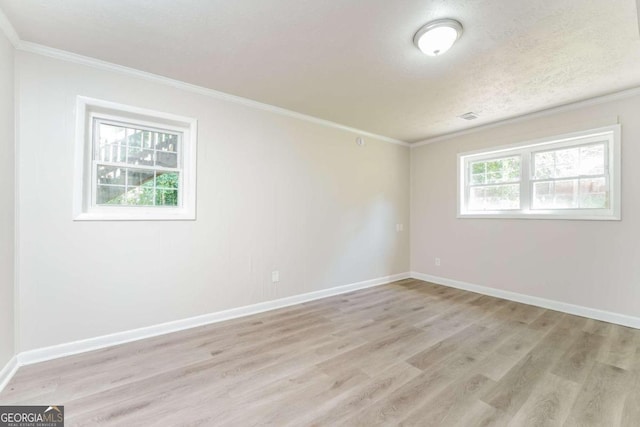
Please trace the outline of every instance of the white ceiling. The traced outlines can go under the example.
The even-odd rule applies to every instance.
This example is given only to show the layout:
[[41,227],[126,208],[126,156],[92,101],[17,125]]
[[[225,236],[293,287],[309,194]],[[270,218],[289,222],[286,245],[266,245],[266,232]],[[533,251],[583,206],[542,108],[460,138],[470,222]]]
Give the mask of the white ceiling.
[[[503,0],[234,0],[120,0],[98,1],[76,0],[0,0],[0,6],[16,29],[21,39],[127,66],[266,103],[390,137],[412,142],[515,116],[640,85],[640,39],[635,0],[545,0],[525,1]],[[462,38],[445,56],[435,58],[422,55],[411,43],[416,30],[430,20],[446,17],[457,19],[465,26]],[[471,110],[481,117],[470,122],[456,117]]]

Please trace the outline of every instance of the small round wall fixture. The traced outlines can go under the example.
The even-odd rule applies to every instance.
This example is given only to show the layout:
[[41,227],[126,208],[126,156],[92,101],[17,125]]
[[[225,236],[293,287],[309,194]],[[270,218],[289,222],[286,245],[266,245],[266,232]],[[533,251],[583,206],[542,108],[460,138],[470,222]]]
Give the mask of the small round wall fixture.
[[431,56],[438,56],[449,50],[462,34],[463,28],[460,22],[452,19],[440,19],[428,23],[419,29],[414,36],[414,44],[424,53]]

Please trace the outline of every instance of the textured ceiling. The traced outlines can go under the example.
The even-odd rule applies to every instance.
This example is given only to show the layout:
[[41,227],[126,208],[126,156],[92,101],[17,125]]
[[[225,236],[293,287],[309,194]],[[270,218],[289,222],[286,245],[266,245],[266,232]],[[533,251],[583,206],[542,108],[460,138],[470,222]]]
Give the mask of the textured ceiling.
[[[21,39],[112,62],[263,102],[401,140],[414,141],[640,85],[640,39],[635,0],[547,0],[525,1],[503,0],[342,0],[338,1],[308,0],[120,0],[98,1],[76,0],[0,0],[0,6],[16,29]],[[464,25],[464,35],[446,55],[435,58],[422,55],[412,44],[413,33],[427,21],[445,17],[457,19]],[[471,110],[481,117],[469,122],[456,117]]]

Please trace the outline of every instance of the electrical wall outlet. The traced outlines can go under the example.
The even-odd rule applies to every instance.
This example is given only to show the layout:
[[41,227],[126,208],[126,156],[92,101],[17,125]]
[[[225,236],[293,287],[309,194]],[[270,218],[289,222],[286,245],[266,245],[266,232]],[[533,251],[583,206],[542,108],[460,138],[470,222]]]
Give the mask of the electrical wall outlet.
[[398,232],[402,232],[404,229],[403,224],[398,223],[397,225],[396,223],[396,231]]
[[272,281],[272,283],[276,283],[280,281],[280,276],[279,271],[275,270],[277,271],[272,271],[271,277]]
[[441,261],[440,258],[436,257],[435,260],[435,266],[439,266],[441,265]]

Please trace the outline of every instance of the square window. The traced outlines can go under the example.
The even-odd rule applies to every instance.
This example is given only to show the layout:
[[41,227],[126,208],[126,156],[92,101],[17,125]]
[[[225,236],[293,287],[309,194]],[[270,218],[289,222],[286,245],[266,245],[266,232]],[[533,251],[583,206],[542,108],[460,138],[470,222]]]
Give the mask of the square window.
[[487,211],[520,209],[520,190],[519,185],[521,173],[521,159],[519,155],[502,158],[496,158],[471,162],[470,167],[468,209],[472,211]]
[[74,211],[76,220],[152,220],[195,219],[195,167],[196,123],[194,119],[81,97],[78,98],[78,118],[76,192]]
[[605,175],[607,162],[607,145],[605,141],[597,143],[532,153],[533,183],[533,195],[531,203],[531,210],[588,209],[608,209],[609,194],[608,181]]

